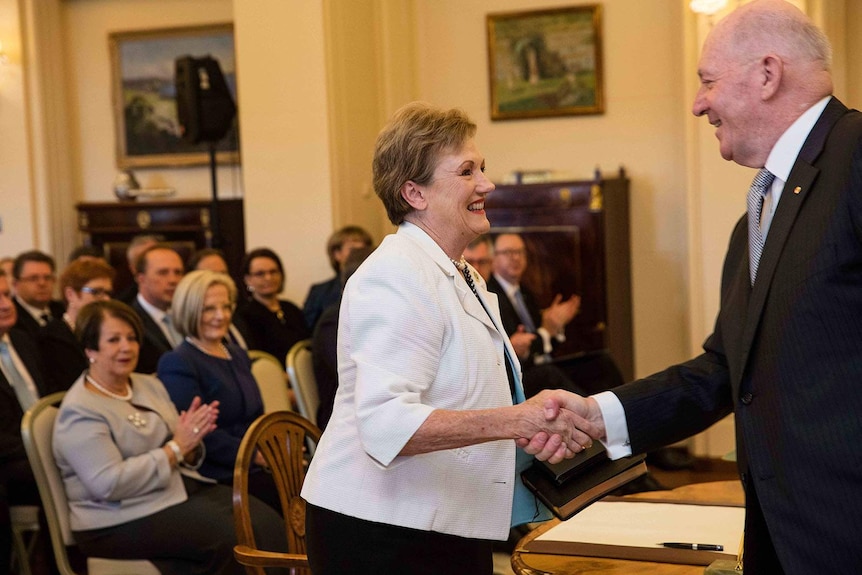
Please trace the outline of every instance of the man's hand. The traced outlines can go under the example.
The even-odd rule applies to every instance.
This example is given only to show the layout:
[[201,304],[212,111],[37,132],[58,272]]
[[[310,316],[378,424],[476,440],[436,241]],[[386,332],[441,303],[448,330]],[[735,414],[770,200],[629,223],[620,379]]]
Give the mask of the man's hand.
[[523,325],[519,325],[516,332],[510,336],[510,341],[519,359],[524,360],[529,359],[532,344],[536,337],[536,334],[528,333]]
[[563,332],[566,326],[575,316],[578,313],[581,301],[580,296],[576,295],[572,295],[568,300],[562,301],[562,294],[557,294],[550,306],[542,311],[542,325],[550,334],[555,335]]

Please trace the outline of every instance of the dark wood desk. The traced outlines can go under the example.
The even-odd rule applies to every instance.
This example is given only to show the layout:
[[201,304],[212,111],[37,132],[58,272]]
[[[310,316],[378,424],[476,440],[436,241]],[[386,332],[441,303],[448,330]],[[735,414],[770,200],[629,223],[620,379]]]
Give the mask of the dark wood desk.
[[[530,553],[523,550],[524,546],[535,538],[558,524],[560,520],[552,520],[542,525],[525,536],[517,545],[512,557],[512,568],[517,575],[583,575],[587,574],[616,575],[703,575],[704,566],[686,565],[598,558]],[[702,502],[706,501],[725,504],[738,505],[744,503],[744,494],[740,481],[726,481],[688,485],[669,491],[649,492],[627,496],[623,500],[653,500],[680,502]]]

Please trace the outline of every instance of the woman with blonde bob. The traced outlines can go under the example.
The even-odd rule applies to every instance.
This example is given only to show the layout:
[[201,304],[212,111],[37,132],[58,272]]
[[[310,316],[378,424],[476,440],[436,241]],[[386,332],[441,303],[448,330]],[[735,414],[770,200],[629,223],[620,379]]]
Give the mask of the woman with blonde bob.
[[481,277],[461,259],[468,242],[490,229],[483,205],[495,187],[484,174],[485,162],[474,140],[476,126],[461,110],[443,110],[419,103],[401,108],[377,138],[373,163],[374,187],[398,233],[388,236],[346,283],[340,309],[338,333],[338,386],[331,418],[313,458],[301,493],[308,503],[306,516],[308,555],[314,575],[388,573],[491,575],[493,540],[506,540],[511,525],[548,517],[517,476],[535,456],[556,462],[592,443],[585,432],[591,426],[567,412],[548,422],[544,403],[560,391],[546,391],[524,402],[519,363],[502,327],[496,297],[487,291]]
[[[262,399],[251,369],[250,359],[244,350],[226,339],[235,307],[237,291],[233,280],[225,274],[204,270],[190,272],[182,279],[175,290],[171,309],[172,319],[177,329],[186,339],[182,344],[159,359],[157,373],[178,410],[188,409],[196,396],[207,402],[219,401],[221,411],[218,428],[203,440],[208,454],[199,470],[202,475],[225,485],[232,485],[234,465],[241,440],[251,423],[264,412]],[[276,488],[270,475],[262,472],[263,460],[259,453],[255,461],[259,465],[250,475],[250,492],[267,503],[277,511],[281,509]]]

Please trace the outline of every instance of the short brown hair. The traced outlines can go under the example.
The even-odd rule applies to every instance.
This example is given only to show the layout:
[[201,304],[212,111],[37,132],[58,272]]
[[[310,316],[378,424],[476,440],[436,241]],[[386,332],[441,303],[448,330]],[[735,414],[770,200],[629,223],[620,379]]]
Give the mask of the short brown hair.
[[102,326],[106,317],[110,316],[124,322],[131,327],[135,333],[138,342],[141,343],[143,338],[143,327],[140,317],[131,307],[117,300],[102,300],[89,303],[82,308],[78,314],[76,319],[75,334],[85,349],[98,350]]
[[327,253],[332,267],[336,273],[340,273],[339,264],[335,258],[335,252],[339,250],[348,239],[355,239],[361,242],[366,246],[370,246],[374,243],[371,235],[364,229],[358,226],[352,225],[348,225],[334,232],[329,238],[327,242]]
[[229,298],[232,304],[236,303],[237,289],[232,279],[225,274],[206,270],[195,270],[186,274],[177,286],[173,298],[171,308],[171,317],[177,330],[184,336],[198,337],[198,325],[203,312],[203,308],[206,292],[212,285],[224,285],[228,291]]
[[70,287],[76,292],[80,292],[83,287],[91,280],[99,278],[105,278],[109,279],[113,282],[116,275],[115,270],[103,260],[88,260],[76,260],[71,263],[65,268],[60,277],[60,289],[61,293],[65,292],[66,287]]
[[444,152],[455,151],[476,133],[476,125],[459,109],[444,110],[424,103],[414,102],[399,109],[377,138],[372,166],[374,189],[386,209],[389,220],[398,226],[413,209],[401,196],[401,189],[408,180],[420,185],[426,185],[431,182],[437,163]]

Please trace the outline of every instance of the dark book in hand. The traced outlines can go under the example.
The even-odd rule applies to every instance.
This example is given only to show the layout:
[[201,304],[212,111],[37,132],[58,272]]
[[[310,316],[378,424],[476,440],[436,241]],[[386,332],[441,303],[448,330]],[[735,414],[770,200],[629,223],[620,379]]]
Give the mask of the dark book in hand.
[[644,455],[631,456],[614,461],[610,460],[604,447],[600,442],[594,442],[591,447],[569,459],[557,464],[536,461],[521,474],[523,483],[559,518],[565,520],[595,501],[647,472]]

